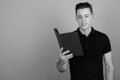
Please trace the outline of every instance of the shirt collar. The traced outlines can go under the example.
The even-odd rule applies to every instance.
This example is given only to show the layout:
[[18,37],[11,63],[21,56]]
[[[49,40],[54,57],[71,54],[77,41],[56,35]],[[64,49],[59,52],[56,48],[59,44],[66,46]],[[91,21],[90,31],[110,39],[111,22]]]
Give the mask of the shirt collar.
[[[88,37],[91,36],[95,34],[95,29],[92,27],[91,26],[91,31]],[[79,34],[85,36],[85,35],[81,33],[79,29],[81,27],[78,27],[77,32],[79,32]]]

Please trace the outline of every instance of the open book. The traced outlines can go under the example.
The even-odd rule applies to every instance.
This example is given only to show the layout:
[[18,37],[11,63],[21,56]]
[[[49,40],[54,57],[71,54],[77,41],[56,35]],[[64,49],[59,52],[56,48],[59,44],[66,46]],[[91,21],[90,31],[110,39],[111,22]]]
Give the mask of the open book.
[[71,51],[67,54],[66,55],[73,53],[73,56],[83,56],[84,55],[83,52],[81,44],[80,39],[78,32],[74,32],[76,31],[72,32],[59,34],[58,30],[56,29],[58,28],[54,28],[54,31],[56,35],[60,48],[63,47],[63,49],[64,47],[63,52],[67,50],[69,50]]

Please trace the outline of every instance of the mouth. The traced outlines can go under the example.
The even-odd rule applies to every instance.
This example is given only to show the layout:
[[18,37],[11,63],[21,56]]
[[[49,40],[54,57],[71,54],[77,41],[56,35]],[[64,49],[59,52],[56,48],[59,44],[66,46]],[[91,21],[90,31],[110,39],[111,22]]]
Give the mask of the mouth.
[[80,24],[84,27],[88,24],[86,23],[85,23]]

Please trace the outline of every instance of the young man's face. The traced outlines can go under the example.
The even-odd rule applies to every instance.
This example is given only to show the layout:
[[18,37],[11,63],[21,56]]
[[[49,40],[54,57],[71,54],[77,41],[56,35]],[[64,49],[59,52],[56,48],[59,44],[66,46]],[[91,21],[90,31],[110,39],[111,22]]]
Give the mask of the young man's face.
[[93,13],[92,15],[89,8],[84,8],[82,9],[78,9],[76,15],[76,19],[81,29],[85,30],[91,27],[91,26],[93,19]]

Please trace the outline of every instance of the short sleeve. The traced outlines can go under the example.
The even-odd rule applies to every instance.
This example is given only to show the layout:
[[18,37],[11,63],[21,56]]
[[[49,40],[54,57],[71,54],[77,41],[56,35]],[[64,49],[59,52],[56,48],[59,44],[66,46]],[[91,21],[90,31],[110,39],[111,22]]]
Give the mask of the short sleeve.
[[111,51],[111,46],[110,41],[107,35],[105,35],[104,43],[103,54],[107,53]]

